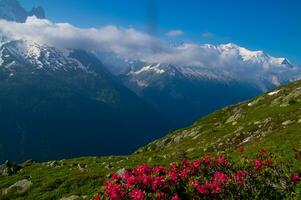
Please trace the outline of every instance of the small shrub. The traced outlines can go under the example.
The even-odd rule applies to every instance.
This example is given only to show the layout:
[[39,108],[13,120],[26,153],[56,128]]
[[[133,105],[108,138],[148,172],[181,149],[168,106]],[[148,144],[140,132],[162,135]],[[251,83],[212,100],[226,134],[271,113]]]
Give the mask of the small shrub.
[[109,180],[105,182],[99,193],[94,200],[107,199],[117,200],[122,199],[142,200],[147,199],[170,199],[172,200],[185,199],[284,199],[294,194],[294,190],[300,181],[301,177],[301,173],[294,173],[290,175],[288,166],[275,162],[272,158],[271,154],[267,155],[264,149],[260,149],[258,154],[252,161],[244,158],[237,165],[231,162],[223,156],[212,156],[209,154],[197,160],[191,161],[184,159],[178,163],[171,163],[169,167],[159,166],[152,167],[146,164],[142,164],[132,169],[125,172],[124,177],[114,173]]

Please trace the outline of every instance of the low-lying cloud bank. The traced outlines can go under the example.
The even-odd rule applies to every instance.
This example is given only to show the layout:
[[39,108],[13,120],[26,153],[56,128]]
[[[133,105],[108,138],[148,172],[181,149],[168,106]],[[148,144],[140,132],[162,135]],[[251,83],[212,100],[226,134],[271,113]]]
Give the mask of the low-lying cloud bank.
[[[93,28],[85,29],[77,27],[67,23],[54,23],[45,19],[38,19],[35,17],[28,17],[25,23],[19,23],[0,20],[0,32],[13,40],[23,39],[60,48],[72,48],[88,50],[99,52],[112,52],[125,59],[131,59],[140,60],[153,63],[167,63],[179,66],[190,66],[208,68],[220,69],[224,71],[230,72],[236,76],[258,76],[259,71],[266,73],[281,73],[289,67],[283,64],[284,59],[278,59],[265,54],[260,51],[250,51],[232,44],[215,46],[211,45],[200,45],[193,43],[187,43],[177,46],[172,46],[167,44],[159,38],[150,35],[139,31],[133,28],[122,28],[112,25],[99,28]],[[291,71],[292,66],[289,66]]]
[[25,23],[19,23],[2,20],[0,20],[0,29],[5,35],[10,37],[10,39],[22,39],[34,41],[41,44],[45,44],[61,48],[71,48],[100,51],[110,51],[126,57],[139,57],[151,49],[159,48],[159,40],[147,34],[139,32],[132,28],[119,28],[115,26],[108,26],[97,28],[82,29],[74,26],[68,23],[52,23],[51,21],[44,19],[38,19],[35,17],[28,17]]

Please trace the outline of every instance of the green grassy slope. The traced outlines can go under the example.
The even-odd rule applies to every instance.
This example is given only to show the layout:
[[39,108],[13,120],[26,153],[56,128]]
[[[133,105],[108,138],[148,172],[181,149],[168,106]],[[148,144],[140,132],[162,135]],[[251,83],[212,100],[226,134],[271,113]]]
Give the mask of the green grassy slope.
[[245,154],[252,154],[262,147],[266,148],[280,155],[285,159],[289,159],[293,157],[293,149],[301,150],[301,113],[301,80],[279,88],[271,92],[262,95],[258,97],[242,103],[224,108],[213,113],[201,119],[189,127],[181,129],[169,134],[163,138],[155,141],[146,146],[139,149],[136,153],[140,153],[152,155],[175,155],[179,152],[186,155],[191,158],[197,157],[208,152],[220,152],[229,153],[235,155],[236,149],[240,146],[245,146]]
[[[159,164],[166,164],[179,158],[184,155],[191,159],[197,158],[209,152],[222,152],[234,158],[238,157],[237,147],[244,146],[245,150],[243,153],[246,157],[255,154],[261,146],[279,155],[286,161],[293,161],[294,153],[293,148],[298,152],[301,148],[301,80],[279,88],[271,92],[245,102],[236,105],[230,106],[215,112],[201,119],[191,126],[176,131],[139,149],[133,154],[128,156],[96,157],[87,157],[44,163],[39,163],[24,167],[22,171],[12,176],[0,176],[0,188],[5,188],[22,179],[27,178],[33,182],[33,186],[29,192],[21,196],[14,197],[14,199],[59,199],[64,196],[76,195],[83,196],[93,194],[107,175],[122,168],[129,168],[137,165],[142,162],[146,162],[152,165]],[[293,163],[295,167],[300,169],[301,164],[298,160]],[[85,168],[83,171],[79,168]],[[77,167],[79,163],[81,167]]]

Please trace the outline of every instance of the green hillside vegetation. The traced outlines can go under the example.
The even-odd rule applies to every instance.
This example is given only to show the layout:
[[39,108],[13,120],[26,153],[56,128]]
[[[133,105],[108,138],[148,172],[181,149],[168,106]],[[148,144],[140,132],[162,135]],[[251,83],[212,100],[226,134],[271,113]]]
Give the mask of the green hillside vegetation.
[[196,158],[208,152],[218,152],[229,153],[234,156],[238,153],[234,150],[244,145],[246,155],[254,154],[259,148],[263,147],[281,156],[285,159],[291,159],[300,150],[301,144],[301,80],[279,88],[250,100],[239,104],[226,107],[211,114],[201,119],[189,127],[181,129],[169,134],[163,138],[155,141],[139,149],[136,153],[141,153],[151,155],[167,155],[171,156],[181,152],[190,158]]
[[138,165],[143,162],[153,165],[159,164],[166,165],[172,161],[176,161],[185,156],[191,160],[198,158],[210,152],[218,154],[222,153],[237,160],[242,155],[247,157],[252,156],[257,153],[259,148],[265,148],[268,152],[270,151],[279,156],[279,159],[293,166],[293,170],[301,170],[301,164],[300,159],[301,153],[301,81],[297,81],[288,85],[276,89],[251,100],[235,105],[229,106],[213,113],[201,119],[189,127],[178,130],[139,149],[133,155],[123,156],[99,157],[85,157],[72,159],[29,164],[23,166],[22,170],[14,175],[8,176],[0,176],[0,188],[6,188],[20,180],[25,179],[29,179],[33,185],[29,191],[18,196],[10,196],[14,199],[61,199],[59,198],[75,195],[89,199],[95,192],[103,180],[107,178],[110,174],[124,168],[130,168]]

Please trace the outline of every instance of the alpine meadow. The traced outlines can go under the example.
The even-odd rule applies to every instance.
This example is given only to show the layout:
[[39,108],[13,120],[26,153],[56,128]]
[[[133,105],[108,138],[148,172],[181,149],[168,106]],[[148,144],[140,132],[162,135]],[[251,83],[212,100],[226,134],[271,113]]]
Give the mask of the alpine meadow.
[[202,200],[234,200],[273,199],[301,200],[301,28],[301,4],[298,0],[230,1],[214,0],[161,1],[155,0],[116,0],[112,1],[96,0],[85,1],[77,0],[0,0],[0,200]]

